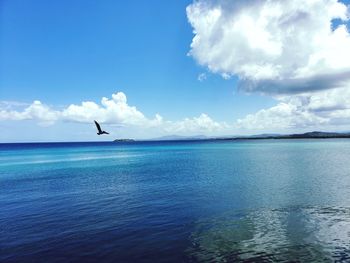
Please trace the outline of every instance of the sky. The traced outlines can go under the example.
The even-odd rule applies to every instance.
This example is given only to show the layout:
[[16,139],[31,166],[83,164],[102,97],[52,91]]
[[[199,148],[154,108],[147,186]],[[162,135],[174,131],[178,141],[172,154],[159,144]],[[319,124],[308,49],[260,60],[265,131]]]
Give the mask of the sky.
[[[350,63],[349,2],[332,0],[295,1],[271,0],[253,0],[141,1],[87,1],[1,0],[0,8],[0,142],[69,141],[111,140],[118,138],[147,139],[167,135],[196,135],[219,136],[267,133],[290,133],[316,130],[331,131],[350,131]],[[97,136],[93,120],[98,120],[106,131],[110,131],[110,136]]]

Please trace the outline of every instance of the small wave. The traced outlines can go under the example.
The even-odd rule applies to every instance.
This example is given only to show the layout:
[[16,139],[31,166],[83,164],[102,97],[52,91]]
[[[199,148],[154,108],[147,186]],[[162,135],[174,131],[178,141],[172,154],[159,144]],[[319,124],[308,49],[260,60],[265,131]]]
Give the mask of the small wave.
[[40,160],[36,160],[20,161],[16,162],[0,163],[0,166],[10,166],[21,165],[40,164],[56,163],[69,162],[73,162],[86,161],[97,160],[118,159],[131,158],[144,156],[140,154],[134,155],[126,154],[124,155],[104,156],[96,156],[82,157],[64,158],[58,159]]

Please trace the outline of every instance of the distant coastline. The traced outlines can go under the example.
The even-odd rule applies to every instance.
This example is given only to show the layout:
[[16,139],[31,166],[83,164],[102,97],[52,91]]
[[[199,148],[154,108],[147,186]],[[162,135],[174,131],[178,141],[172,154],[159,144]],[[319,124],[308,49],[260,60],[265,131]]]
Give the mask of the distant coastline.
[[178,136],[176,135],[172,136],[168,136],[157,138],[150,140],[146,141],[200,141],[211,140],[209,141],[218,140],[250,140],[273,139],[319,139],[342,138],[350,138],[350,132],[344,133],[333,132],[329,132],[313,131],[314,132],[309,132],[298,134],[265,134],[245,136],[236,136],[214,137],[206,137],[202,135],[185,137],[186,136]]
[[180,141],[184,142],[217,141],[224,141],[247,140],[253,140],[294,139],[343,139],[350,138],[350,132],[328,132],[315,131],[298,134],[267,134],[249,135],[243,136],[245,135],[214,137],[208,137],[203,135],[191,136],[183,136],[173,135],[150,139],[117,139],[110,141],[56,141],[20,142],[0,142],[0,145],[11,145],[15,144],[19,145],[23,144],[32,145],[47,145],[48,148],[51,144],[59,145],[70,145],[75,144],[88,145],[92,143],[100,144],[101,143],[122,143],[129,144],[141,142],[167,142],[165,141],[173,142]]
[[251,136],[243,137],[221,138],[224,140],[243,140],[241,139],[249,140],[270,139],[318,139],[339,138],[350,138],[350,133],[344,133],[326,132],[312,131],[314,132],[309,132],[300,134],[296,134],[278,135],[260,135],[262,136],[256,135]]

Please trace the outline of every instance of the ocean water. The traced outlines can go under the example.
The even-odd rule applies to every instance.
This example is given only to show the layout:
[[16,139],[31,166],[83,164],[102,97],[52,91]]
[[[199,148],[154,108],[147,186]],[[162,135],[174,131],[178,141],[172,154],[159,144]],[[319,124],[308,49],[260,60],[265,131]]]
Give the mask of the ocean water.
[[16,144],[0,144],[0,262],[292,262],[350,262],[350,140],[341,139],[309,140],[271,140],[195,142],[78,143]]

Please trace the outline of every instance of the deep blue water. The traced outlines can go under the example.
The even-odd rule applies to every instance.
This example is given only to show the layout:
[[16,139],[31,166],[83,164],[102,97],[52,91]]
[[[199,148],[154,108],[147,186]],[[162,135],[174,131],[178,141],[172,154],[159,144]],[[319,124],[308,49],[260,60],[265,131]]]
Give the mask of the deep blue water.
[[318,140],[270,140],[206,142],[183,142],[101,143],[0,144],[0,262],[214,262],[334,262],[350,262],[350,140],[342,139]]

